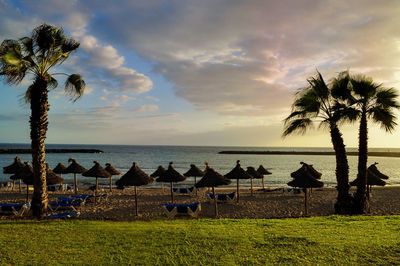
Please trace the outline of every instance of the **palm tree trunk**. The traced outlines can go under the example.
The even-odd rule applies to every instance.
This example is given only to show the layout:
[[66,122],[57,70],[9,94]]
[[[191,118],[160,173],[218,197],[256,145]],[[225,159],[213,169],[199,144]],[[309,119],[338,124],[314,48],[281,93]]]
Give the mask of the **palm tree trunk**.
[[45,153],[45,141],[48,123],[47,120],[47,115],[49,108],[48,100],[47,81],[37,77],[31,89],[31,104],[30,131],[32,155],[32,162],[34,181],[34,190],[32,198],[31,207],[33,216],[41,218],[46,217],[48,200],[46,186],[46,176]]
[[354,213],[360,214],[364,214],[368,212],[368,207],[369,203],[368,202],[366,193],[367,175],[367,169],[368,149],[367,145],[368,141],[367,142],[368,136],[367,127],[366,108],[364,104],[362,111],[360,122],[359,133],[359,140],[358,163],[358,177],[359,181],[357,185],[357,190],[355,196],[355,200]]
[[344,142],[342,135],[340,131],[335,123],[331,123],[330,126],[331,141],[333,145],[335,151],[336,161],[336,171],[337,189],[338,193],[337,200],[335,204],[335,214],[350,214],[352,211],[352,207],[353,203],[352,199],[349,195],[349,167]]

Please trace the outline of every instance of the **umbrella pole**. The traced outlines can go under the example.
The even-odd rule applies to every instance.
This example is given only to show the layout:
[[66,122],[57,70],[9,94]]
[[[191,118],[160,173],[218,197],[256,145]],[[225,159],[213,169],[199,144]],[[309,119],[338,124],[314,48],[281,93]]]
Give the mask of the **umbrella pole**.
[[110,177],[110,192],[112,192],[112,177]]
[[217,202],[217,198],[215,197],[217,197],[215,193],[215,189],[216,188],[212,187],[213,196],[214,198],[215,214],[215,218],[218,218],[218,211]]
[[174,203],[173,188],[173,184],[174,183],[170,182],[171,197],[172,204],[173,203]]
[[164,184],[162,182],[161,184],[162,188],[162,192],[165,192],[164,188]]
[[262,178],[262,189],[265,190],[264,181],[264,175]]
[[253,178],[251,178],[251,196],[253,196]]
[[96,181],[95,196],[95,202],[97,203],[98,188],[98,177],[96,177]]
[[27,193],[26,202],[29,202],[29,185],[27,185]]
[[194,176],[194,187],[196,197],[197,195],[197,188],[195,186],[196,182],[197,184],[196,180],[196,176]]
[[77,180],[77,176],[75,172],[74,174],[74,180],[75,194],[77,194],[78,189]]
[[22,192],[21,183],[21,179],[19,179],[19,192],[21,193]]
[[14,191],[15,185],[15,180],[13,180],[12,183],[12,191]]
[[305,216],[309,215],[308,214],[308,194],[309,190],[307,187],[305,190],[305,200],[304,202],[305,206],[304,204],[305,210]]
[[137,194],[137,186],[135,186],[135,204],[136,212],[135,210],[136,216],[138,216],[138,209]]
[[237,203],[239,203],[239,179],[237,179]]

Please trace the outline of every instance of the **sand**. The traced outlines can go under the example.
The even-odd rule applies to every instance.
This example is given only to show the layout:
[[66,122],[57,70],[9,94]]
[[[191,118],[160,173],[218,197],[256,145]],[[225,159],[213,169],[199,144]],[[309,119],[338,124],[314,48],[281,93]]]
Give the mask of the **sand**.
[[[97,203],[93,202],[88,202],[79,208],[80,215],[77,219],[96,220],[108,220],[121,221],[144,220],[158,219],[166,217],[164,209],[162,205],[170,202],[170,193],[167,189],[163,192],[160,188],[138,188],[138,197],[139,217],[135,216],[135,211],[134,190],[130,189],[109,191],[105,189],[100,193],[109,193],[107,198]],[[242,189],[240,197],[240,202],[224,203],[218,204],[219,214],[219,218],[282,218],[299,217],[303,216],[304,208],[304,194],[294,194],[291,192],[266,192],[256,191],[252,197],[248,189]],[[371,205],[371,215],[400,215],[400,205],[398,202],[400,198],[400,187],[385,187],[381,188],[374,188],[372,192]],[[314,189],[310,200],[309,211],[309,216],[326,216],[334,214],[334,204],[337,193],[334,188],[325,188],[321,189]],[[175,194],[175,203],[189,203],[200,202],[202,209],[198,218],[214,218],[214,205],[209,202],[206,197],[206,189],[193,196]],[[23,203],[26,197],[25,190],[21,193],[17,191],[4,190],[0,190],[0,203],[5,203],[16,202]],[[56,201],[57,197],[73,195],[73,192],[49,192],[49,201]],[[235,189],[217,189],[216,193],[232,192]],[[79,194],[94,193],[86,189]],[[9,219],[12,217],[1,216],[2,219]]]

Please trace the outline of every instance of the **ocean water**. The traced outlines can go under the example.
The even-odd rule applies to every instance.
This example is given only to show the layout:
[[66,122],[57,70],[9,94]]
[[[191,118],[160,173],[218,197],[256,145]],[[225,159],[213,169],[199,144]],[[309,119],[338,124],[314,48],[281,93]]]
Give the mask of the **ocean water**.
[[[218,152],[225,150],[270,151],[332,151],[332,148],[302,148],[258,147],[219,147],[197,146],[147,146],[125,145],[65,145],[47,144],[46,148],[61,149],[100,149],[105,153],[93,154],[78,153],[46,154],[46,160],[52,169],[60,162],[68,165],[68,158],[74,158],[83,166],[88,169],[92,167],[94,159],[103,165],[109,162],[123,174],[127,172],[135,161],[144,172],[151,174],[160,164],[166,168],[171,160],[175,169],[182,174],[190,168],[190,164],[195,163],[201,170],[205,167],[203,162],[208,161],[210,166],[223,175],[227,173],[236,165],[236,160],[240,160],[243,168],[250,166],[257,168],[261,164],[273,174],[264,177],[265,186],[278,187],[287,187],[287,182],[291,181],[290,173],[299,169],[301,160],[311,165],[322,174],[321,181],[328,187],[336,186],[335,169],[335,157],[324,155],[244,155],[218,154]],[[369,156],[368,165],[375,162],[379,162],[378,169],[390,177],[386,185],[400,185],[400,158],[373,157]],[[349,156],[350,180],[356,179],[357,170],[357,156]],[[0,167],[6,166],[13,162],[14,154],[0,154]],[[78,175],[78,182],[82,185],[95,184],[95,179]],[[29,144],[0,144],[0,148],[30,148]],[[64,183],[73,184],[73,174],[63,175]],[[178,183],[177,186],[187,186],[193,184],[193,178],[189,178],[185,181]],[[31,161],[31,154],[16,154],[24,161]],[[400,149],[373,149],[369,151],[378,151],[399,152]],[[0,181],[9,181],[9,176],[0,172]],[[240,180],[241,186],[250,186],[250,180]],[[99,179],[99,183],[107,185],[109,181],[104,179]],[[260,180],[254,180],[254,186],[260,186]],[[119,177],[113,176],[114,183]],[[152,186],[160,186],[155,181]],[[236,182],[232,182],[231,187],[235,186]],[[355,149],[348,149],[348,151],[358,151]]]

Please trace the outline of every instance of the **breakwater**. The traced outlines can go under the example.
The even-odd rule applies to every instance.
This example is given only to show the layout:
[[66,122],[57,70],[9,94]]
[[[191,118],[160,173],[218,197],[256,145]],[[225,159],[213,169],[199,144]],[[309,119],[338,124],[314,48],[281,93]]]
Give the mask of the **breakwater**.
[[[306,151],[220,151],[219,154],[242,154],[263,155],[327,155],[334,156],[335,154],[334,152]],[[385,157],[400,157],[400,152],[373,152],[368,152],[368,156]],[[349,156],[358,156],[358,152],[347,152],[348,157]]]
[[[103,153],[103,151],[102,150],[94,149],[46,149],[46,153]],[[0,149],[0,154],[28,154],[32,153],[32,150],[30,149]]]

